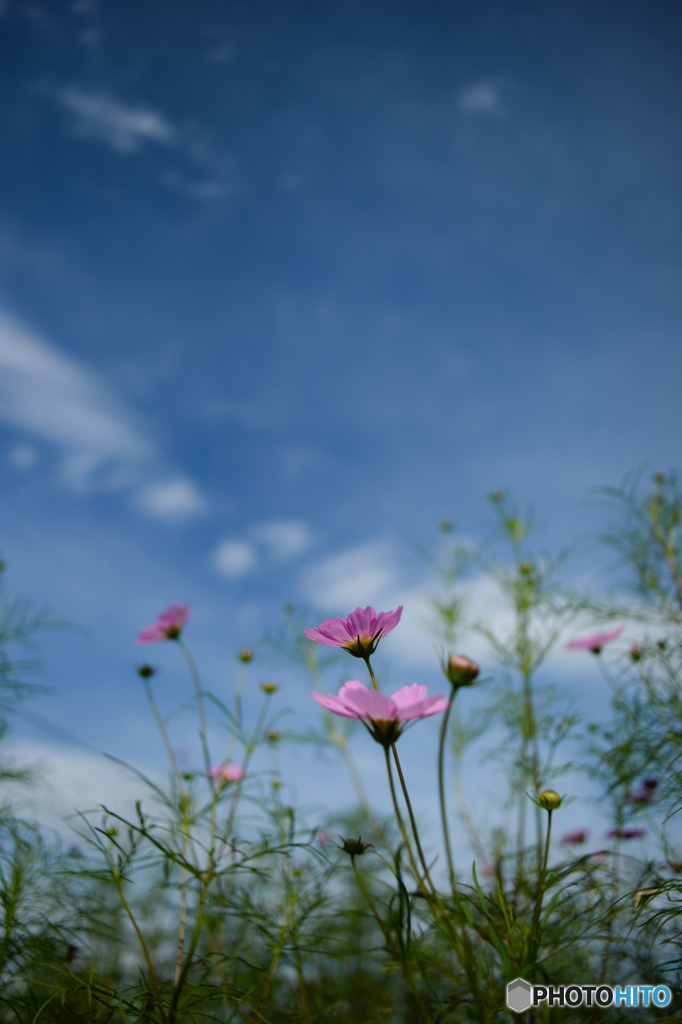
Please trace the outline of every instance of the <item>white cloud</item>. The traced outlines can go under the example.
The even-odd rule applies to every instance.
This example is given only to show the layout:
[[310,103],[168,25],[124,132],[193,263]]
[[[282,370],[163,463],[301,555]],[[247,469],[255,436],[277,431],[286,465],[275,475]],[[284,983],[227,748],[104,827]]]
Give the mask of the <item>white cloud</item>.
[[347,614],[358,606],[380,603],[382,598],[396,591],[400,581],[400,576],[393,553],[388,544],[380,541],[373,541],[347,550],[324,560],[307,570],[303,577],[303,588],[306,598],[324,610]]
[[[68,841],[81,846],[80,840],[74,835],[70,826],[79,827],[78,820],[63,821],[76,810],[82,811],[94,808],[101,804],[122,815],[134,813],[135,800],[142,799],[148,804],[149,791],[133,773],[101,754],[83,749],[23,739],[11,738],[11,751],[21,765],[36,764],[38,768],[38,784],[30,788],[18,787],[12,792],[17,801],[21,799],[21,814],[30,813],[45,826],[57,829]],[[157,772],[145,766],[145,775],[159,782]],[[92,819],[99,824],[101,814]]]
[[253,530],[253,535],[266,546],[277,560],[285,561],[297,557],[309,548],[312,543],[312,533],[306,524],[299,520],[274,520],[256,526]]
[[121,152],[132,152],[137,150],[145,143],[151,142],[164,145],[174,145],[177,136],[172,125],[159,113],[147,107],[126,105],[114,97],[104,93],[89,93],[77,87],[70,86],[61,90],[59,97],[61,104],[74,116],[73,129],[75,135],[100,139]]
[[500,92],[497,84],[491,81],[480,81],[466,86],[458,95],[459,108],[467,113],[494,115],[501,112]]
[[256,567],[257,557],[254,546],[247,541],[239,540],[227,540],[218,545],[213,552],[212,559],[214,567],[219,574],[229,579],[234,579],[246,574]]
[[177,477],[147,485],[139,489],[136,496],[136,503],[141,510],[156,518],[180,521],[203,514],[206,510],[206,501],[191,480],[184,477]]
[[[90,371],[14,318],[0,311],[0,420],[12,428],[54,446],[61,454],[60,475],[72,490],[82,492],[98,489],[133,491],[137,507],[160,518],[186,518],[205,510],[205,502],[192,482],[177,475],[150,485],[149,478],[159,478],[164,471],[163,460],[154,446],[144,435],[131,414]],[[33,459],[31,445],[19,443],[10,457],[16,466],[27,467]]]

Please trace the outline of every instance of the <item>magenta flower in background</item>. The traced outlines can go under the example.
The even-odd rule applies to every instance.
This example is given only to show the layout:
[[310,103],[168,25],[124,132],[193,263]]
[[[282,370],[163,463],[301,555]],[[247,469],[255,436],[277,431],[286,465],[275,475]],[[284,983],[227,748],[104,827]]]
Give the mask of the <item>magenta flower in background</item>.
[[244,776],[245,772],[243,766],[235,763],[229,763],[231,764],[212,766],[207,773],[209,777],[221,783],[229,783],[241,780]]
[[387,747],[397,739],[408,722],[444,712],[451,703],[441,695],[428,697],[427,686],[415,684],[405,686],[390,696],[368,688],[357,679],[345,683],[337,695],[313,693],[313,699],[325,709],[342,716],[362,721],[376,741]]
[[619,636],[623,631],[625,627],[621,626],[614,630],[607,632],[598,632],[586,637],[573,640],[565,645],[565,650],[588,650],[595,654],[599,654],[605,645]]
[[634,839],[639,839],[644,837],[646,833],[645,828],[612,828],[607,834],[607,838],[616,838],[625,840]]
[[380,639],[394,629],[399,622],[403,611],[403,605],[392,611],[377,613],[372,607],[358,608],[345,619],[340,617],[324,620],[320,626],[307,630],[304,635],[311,640],[329,646],[342,647],[355,657],[366,658],[373,654]]
[[589,830],[582,828],[577,828],[565,834],[561,840],[562,845],[583,844],[589,836]]
[[191,614],[191,606],[187,604],[175,604],[166,609],[152,624],[145,627],[141,630],[137,638],[136,644],[151,644],[167,639],[177,640],[181,633],[182,629],[189,619]]

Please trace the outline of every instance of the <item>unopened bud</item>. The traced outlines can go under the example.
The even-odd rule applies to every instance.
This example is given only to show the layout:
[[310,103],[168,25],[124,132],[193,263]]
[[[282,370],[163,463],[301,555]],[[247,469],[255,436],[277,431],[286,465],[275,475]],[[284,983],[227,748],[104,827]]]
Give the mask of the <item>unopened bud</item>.
[[137,670],[138,674],[143,678],[148,678],[152,676],[156,673],[156,669],[148,664],[144,664],[139,666]]
[[661,472],[657,472],[653,474],[654,483],[661,485],[665,482],[665,474]]
[[280,734],[277,730],[271,729],[266,732],[266,737],[270,742],[274,743],[278,742],[280,738]]
[[237,655],[239,660],[244,663],[249,663],[253,658],[253,652],[250,648],[246,647],[240,650]]
[[549,789],[540,792],[537,803],[543,809],[550,811],[556,810],[561,806],[562,800],[561,796],[556,791]]
[[365,854],[366,848],[373,847],[373,844],[363,842],[360,837],[357,840],[353,839],[344,839],[341,837],[343,845],[342,849],[352,857]]
[[264,682],[261,686],[262,691],[267,694],[274,694],[278,688],[276,684],[272,682]]
[[630,649],[630,657],[633,662],[639,662],[643,656],[643,652],[641,647],[637,644],[633,644]]
[[443,667],[445,674],[452,684],[458,687],[471,685],[479,674],[480,668],[478,664],[471,659],[464,655],[453,655]]
[[440,522],[440,529],[442,533],[447,534],[452,533],[454,529],[454,523],[450,520],[446,519]]

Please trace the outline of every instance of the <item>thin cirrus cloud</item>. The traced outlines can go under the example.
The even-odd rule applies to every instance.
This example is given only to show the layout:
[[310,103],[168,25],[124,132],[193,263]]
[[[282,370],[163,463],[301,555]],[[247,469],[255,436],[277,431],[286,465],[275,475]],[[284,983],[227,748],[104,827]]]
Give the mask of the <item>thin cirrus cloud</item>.
[[68,86],[59,91],[59,99],[62,105],[72,116],[72,130],[75,135],[94,138],[104,141],[120,152],[134,152],[148,142],[167,146],[176,144],[177,136],[174,128],[162,114],[144,106],[128,106],[107,93],[89,93],[75,86]]
[[164,147],[175,154],[172,166],[166,168],[160,175],[160,181],[166,188],[198,200],[209,201],[227,198],[237,191],[235,160],[233,156],[218,149],[196,130],[178,128],[161,112],[143,104],[129,104],[106,92],[91,92],[71,84],[58,91],[57,100],[70,117],[71,134],[75,137],[103,142],[120,154],[132,154],[151,144]]
[[467,84],[459,93],[458,102],[460,109],[466,113],[474,115],[496,115],[502,111],[499,83],[489,80],[484,80]]
[[98,491],[129,491],[136,508],[155,519],[184,520],[206,511],[206,502],[197,487],[185,476],[168,470],[154,445],[145,437],[132,416],[93,373],[6,312],[0,312],[0,421],[24,437],[10,449],[9,459],[16,468],[29,469],[38,462],[38,454],[28,440],[46,443],[59,453],[59,470],[62,481],[75,493]]

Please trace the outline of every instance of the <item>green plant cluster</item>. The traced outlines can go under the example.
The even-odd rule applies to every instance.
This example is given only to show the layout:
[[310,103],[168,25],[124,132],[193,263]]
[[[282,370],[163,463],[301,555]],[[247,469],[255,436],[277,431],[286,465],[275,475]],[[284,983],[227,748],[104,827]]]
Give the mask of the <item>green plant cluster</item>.
[[[505,1022],[517,1018],[505,1003],[506,985],[518,977],[536,985],[667,985],[673,997],[666,1009],[541,1006],[522,1015],[526,1021],[678,1021],[682,1013],[682,857],[677,816],[682,807],[682,491],[675,475],[657,474],[650,483],[636,475],[598,495],[610,508],[611,524],[601,540],[617,552],[622,588],[606,597],[576,592],[560,580],[565,559],[539,550],[532,517],[501,491],[490,497],[496,523],[492,537],[475,549],[456,544],[453,523],[443,522],[437,554],[422,552],[434,574],[430,627],[436,636],[452,705],[442,717],[433,786],[439,789],[442,835],[438,846],[425,843],[409,794],[410,765],[399,760],[400,739],[373,750],[386,764],[395,806],[389,817],[375,811],[350,747],[354,723],[324,711],[319,730],[283,732],[277,685],[264,684],[257,716],[248,722],[241,705],[253,652],[240,651],[234,695],[227,704],[205,689],[180,627],[166,635],[188,668],[203,758],[202,770],[184,770],[170,739],[171,714],[158,706],[153,668],[140,666],[140,680],[170,760],[167,785],[139,776],[147,794],[129,819],[105,808],[78,816],[73,845],[66,849],[34,822],[22,820],[8,797],[0,808],[0,1022],[22,1024],[234,1022],[254,1024]],[[284,743],[297,743],[344,763],[357,798],[357,809],[346,817],[333,811],[322,825],[285,801],[278,755]],[[541,670],[556,647],[583,628],[600,630],[570,656],[593,659],[611,692],[609,717],[591,722],[588,709],[573,706]],[[0,700],[2,736],[13,704],[31,692],[25,677],[32,664],[16,656],[51,620],[8,600],[0,614]],[[255,652],[289,659],[315,691],[348,655],[323,648],[302,636],[306,621],[288,605],[281,623]],[[470,574],[489,580],[506,607],[500,626],[471,619],[466,601]],[[481,758],[499,781],[495,819],[475,813],[467,802],[466,770],[480,771]],[[575,801],[597,798],[604,829],[594,846],[580,829],[562,835],[568,788]],[[226,760],[214,766],[208,744],[209,715],[223,721],[229,740]],[[485,673],[457,652],[460,643],[475,634],[491,654]],[[31,783],[30,773],[5,760],[0,766],[0,781]],[[469,864],[455,863],[453,836],[465,836],[472,852]],[[656,854],[647,862],[633,852],[644,828]],[[270,760],[269,772],[255,770],[253,756],[263,748]],[[381,688],[367,653],[368,681]],[[613,623],[627,624],[621,637]]]

